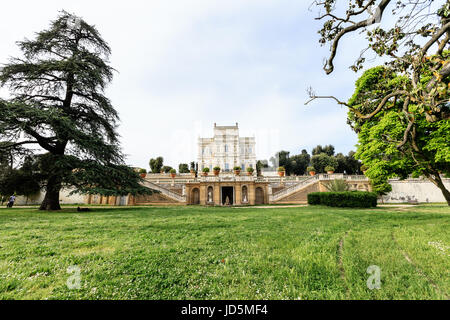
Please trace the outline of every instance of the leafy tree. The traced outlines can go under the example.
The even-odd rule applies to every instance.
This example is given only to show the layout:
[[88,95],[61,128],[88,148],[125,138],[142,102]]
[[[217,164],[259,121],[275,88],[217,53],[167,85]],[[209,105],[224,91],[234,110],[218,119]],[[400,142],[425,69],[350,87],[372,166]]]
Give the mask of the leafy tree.
[[165,173],[170,173],[170,172],[173,168],[170,166],[164,166],[161,168],[161,172],[162,171]]
[[260,176],[262,175],[262,170],[263,168],[267,168],[269,167],[268,162],[267,160],[258,160],[256,164],[257,175]]
[[[348,120],[353,129],[358,133],[358,149],[355,156],[361,160],[367,168],[366,175],[373,181],[373,185],[379,194],[386,192],[387,179],[393,177],[406,178],[411,174],[415,176],[424,175],[441,190],[450,206],[450,193],[446,188],[442,180],[442,175],[450,173],[450,119],[443,119],[431,122],[427,120],[422,108],[422,101],[414,100],[408,96],[398,97],[387,106],[374,113],[379,107],[381,100],[385,99],[386,93],[401,89],[407,91],[412,91],[414,86],[411,79],[403,74],[398,75],[390,68],[384,66],[368,69],[356,83],[356,90],[349,102],[350,108]],[[427,72],[423,71],[424,79],[417,79],[426,84],[434,71],[430,68]],[[373,113],[373,116],[362,119],[353,110],[362,113]],[[450,78],[440,80],[448,87]],[[449,93],[441,98],[446,99],[448,109]],[[448,53],[444,51],[444,56],[448,58]]]
[[[284,167],[286,171],[286,175],[290,175],[292,172],[292,166],[290,158],[290,152],[286,151],[281,151],[277,153],[276,152],[275,159],[279,160],[278,161],[278,167]],[[275,164],[273,161],[272,162]]]
[[164,160],[163,161],[163,157],[158,157],[155,159],[150,159],[149,164],[150,168],[152,173],[160,173],[162,169]]
[[18,169],[8,167],[0,172],[0,193],[3,197],[1,198],[7,198],[8,196],[13,194],[26,196],[27,198],[40,192],[41,188],[40,181],[40,177],[39,173],[35,173],[35,168],[32,157],[26,157],[22,166]]
[[[445,82],[450,74],[450,62],[444,51],[449,48],[450,38],[450,1],[444,1],[436,2],[432,0],[369,0],[347,1],[347,7],[342,3],[338,4],[336,0],[315,1],[315,3],[322,11],[317,20],[325,20],[323,27],[319,32],[321,36],[320,43],[324,45],[329,43],[331,53],[323,69],[328,75],[334,71],[334,63],[341,40],[345,37],[357,33],[366,33],[367,47],[362,53],[351,68],[355,71],[362,70],[366,61],[365,54],[371,51],[377,56],[382,57],[388,66],[394,73],[403,75],[408,81],[409,86],[408,90],[401,86],[392,86],[390,90],[383,90],[383,96],[377,96],[378,105],[369,112],[363,108],[357,109],[333,96],[318,96],[310,88],[309,93],[311,99],[307,103],[318,98],[334,99],[338,104],[347,106],[357,117],[363,120],[373,118],[379,113],[394,105],[401,111],[402,106],[393,101],[408,101],[417,104],[417,113],[421,114],[427,122],[432,123],[448,119],[450,115],[447,96],[449,89]],[[371,100],[366,101],[371,105]],[[391,10],[387,10],[390,5]]]
[[[117,131],[118,115],[108,98],[104,96],[104,90],[113,77],[113,70],[108,61],[111,50],[95,27],[78,18],[63,11],[51,24],[49,29],[37,33],[35,39],[18,42],[19,48],[23,51],[24,58],[14,58],[0,69],[0,86],[9,88],[11,98],[7,100],[0,100],[0,152],[25,152],[36,155],[35,161],[39,166],[39,173],[45,184],[46,193],[40,210],[60,210],[59,193],[63,186],[74,186],[77,192],[109,194],[147,193],[152,191],[141,186],[138,174],[131,168],[123,164],[124,158],[120,150]],[[30,146],[38,146],[39,150],[26,148]]]
[[301,150],[301,154],[292,156],[290,159],[291,161],[292,172],[296,175],[302,175],[306,173],[306,170],[311,161],[311,157],[306,150]]
[[337,161],[334,157],[330,156],[325,153],[322,153],[317,155],[312,156],[311,161],[311,163],[318,173],[322,173],[325,172],[325,168],[328,166],[335,168],[339,165]]
[[313,149],[312,153],[313,157],[314,155],[318,155],[324,153],[328,155],[329,156],[333,156],[335,153],[335,149],[333,145],[327,145],[324,147],[323,147],[320,145],[319,145]]
[[354,151],[350,151],[348,155],[344,156],[342,153],[338,153],[335,157],[337,161],[338,165],[336,168],[335,172],[338,173],[344,173],[352,175],[353,174],[359,174],[361,170],[360,171],[361,164],[358,160],[354,158],[355,153]]
[[190,172],[188,164],[182,164],[184,163],[180,164],[179,165],[179,171],[180,175],[182,173],[188,173]]
[[345,158],[346,166],[346,170],[345,168],[347,174],[360,174],[361,170],[361,162],[357,159],[355,158],[355,154],[357,154],[353,151],[350,151],[346,157]]

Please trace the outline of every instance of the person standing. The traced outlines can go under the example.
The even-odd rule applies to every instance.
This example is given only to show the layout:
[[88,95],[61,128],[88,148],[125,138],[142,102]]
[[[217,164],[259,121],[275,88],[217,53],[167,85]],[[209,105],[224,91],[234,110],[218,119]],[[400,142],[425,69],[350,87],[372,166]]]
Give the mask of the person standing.
[[9,199],[9,201],[7,207],[12,208],[14,204],[16,198],[15,195],[12,195]]

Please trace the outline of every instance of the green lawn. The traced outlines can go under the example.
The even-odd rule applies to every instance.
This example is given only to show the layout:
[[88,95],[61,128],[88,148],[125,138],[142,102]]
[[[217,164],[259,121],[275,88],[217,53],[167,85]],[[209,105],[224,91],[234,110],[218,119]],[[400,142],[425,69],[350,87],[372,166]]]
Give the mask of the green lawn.
[[[0,299],[448,299],[450,294],[450,210],[445,204],[410,208],[346,209],[315,207],[287,208],[214,208],[192,207],[96,208],[90,213],[79,213],[66,207],[63,212],[53,213],[40,212],[35,209],[0,209]],[[381,289],[368,290],[366,269],[373,264],[381,268]],[[79,290],[69,289],[65,283],[72,275],[66,272],[69,266],[77,266],[81,272],[81,286]]]

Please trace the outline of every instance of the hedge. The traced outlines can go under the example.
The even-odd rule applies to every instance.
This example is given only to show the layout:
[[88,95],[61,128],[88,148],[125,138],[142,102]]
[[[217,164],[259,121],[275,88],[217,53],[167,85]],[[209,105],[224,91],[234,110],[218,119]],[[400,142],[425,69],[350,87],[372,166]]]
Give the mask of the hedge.
[[370,192],[349,191],[347,192],[316,192],[308,194],[308,204],[313,205],[323,205],[333,207],[357,207],[368,208],[377,206],[377,197],[376,193]]

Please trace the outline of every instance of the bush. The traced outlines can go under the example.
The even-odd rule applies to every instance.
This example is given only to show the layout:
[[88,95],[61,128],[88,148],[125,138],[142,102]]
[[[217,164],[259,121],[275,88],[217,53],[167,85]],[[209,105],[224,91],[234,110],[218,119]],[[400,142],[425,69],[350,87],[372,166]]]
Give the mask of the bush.
[[147,170],[145,169],[139,169],[138,173],[145,174],[143,173],[147,173]]
[[320,192],[312,192],[314,193],[309,193],[307,196],[308,200],[308,204],[313,205],[320,205]]
[[278,172],[285,172],[286,171],[284,167],[283,166],[279,166],[281,167],[278,167]]
[[330,172],[333,171],[334,173],[335,169],[333,166],[326,166],[325,169],[326,172]]
[[315,167],[311,166],[308,166],[307,168],[307,172],[316,172],[316,171]]
[[254,172],[254,169],[252,167],[248,167],[246,170],[247,172],[252,173]]
[[241,171],[241,167],[237,166],[235,168],[234,166],[234,171]]
[[176,174],[177,170],[176,172],[176,169],[171,169],[170,172],[172,174]]
[[377,197],[376,193],[370,192],[349,191],[345,192],[320,192],[312,193],[308,194],[308,204],[313,205],[323,205],[331,207],[353,207],[368,208],[377,206]]
[[210,171],[209,167],[205,167],[202,171],[205,173],[209,173]]
[[221,169],[221,168],[217,166],[212,169],[215,171],[220,171]]

